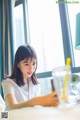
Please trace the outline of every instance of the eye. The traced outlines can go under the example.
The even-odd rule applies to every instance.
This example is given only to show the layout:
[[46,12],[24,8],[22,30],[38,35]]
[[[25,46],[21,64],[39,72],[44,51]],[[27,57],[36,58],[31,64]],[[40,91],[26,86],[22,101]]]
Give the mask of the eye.
[[33,62],[33,65],[37,64],[35,63],[37,62]]
[[29,65],[27,62],[25,65]]

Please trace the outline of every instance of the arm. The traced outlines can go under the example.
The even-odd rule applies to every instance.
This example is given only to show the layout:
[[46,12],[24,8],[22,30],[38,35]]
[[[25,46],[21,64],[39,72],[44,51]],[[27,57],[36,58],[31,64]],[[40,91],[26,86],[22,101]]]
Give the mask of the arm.
[[14,95],[12,94],[8,94],[5,99],[10,109],[17,109],[25,107],[32,107],[37,105],[46,106],[56,106],[60,103],[59,102],[57,98],[56,96],[55,98],[55,94],[56,94],[54,91],[53,93],[43,96],[36,97],[29,100],[25,102],[19,103],[17,103],[17,102]]

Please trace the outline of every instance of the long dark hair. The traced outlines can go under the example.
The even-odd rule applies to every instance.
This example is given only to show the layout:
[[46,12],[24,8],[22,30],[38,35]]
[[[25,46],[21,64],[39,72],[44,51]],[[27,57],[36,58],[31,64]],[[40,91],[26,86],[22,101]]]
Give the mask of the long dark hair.
[[[25,84],[23,78],[22,73],[19,68],[18,65],[20,62],[21,61],[25,59],[28,60],[30,57],[31,59],[34,58],[37,60],[37,56],[35,51],[34,48],[29,45],[25,46],[23,45],[19,47],[16,52],[15,57],[13,69],[11,76],[7,77],[12,79],[20,86],[21,86]],[[38,84],[38,82],[35,74],[36,70],[35,71],[32,75],[31,78],[32,82],[34,85]],[[36,68],[37,70],[37,66],[36,64]]]

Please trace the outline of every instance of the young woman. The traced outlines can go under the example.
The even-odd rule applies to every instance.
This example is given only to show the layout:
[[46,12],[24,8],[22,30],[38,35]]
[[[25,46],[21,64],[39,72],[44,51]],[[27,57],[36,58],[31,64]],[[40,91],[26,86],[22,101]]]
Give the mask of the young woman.
[[53,93],[43,96],[40,95],[40,83],[38,82],[36,77],[35,74],[37,67],[37,57],[35,52],[33,48],[29,45],[25,46],[20,46],[17,50],[15,55],[15,59],[12,73],[10,77],[7,77],[4,81],[3,79],[2,85],[3,89],[4,97],[8,111],[10,109],[17,109],[25,107],[30,107],[38,105],[45,106],[56,106],[60,103],[59,102],[56,96],[55,97],[56,93],[54,91]]

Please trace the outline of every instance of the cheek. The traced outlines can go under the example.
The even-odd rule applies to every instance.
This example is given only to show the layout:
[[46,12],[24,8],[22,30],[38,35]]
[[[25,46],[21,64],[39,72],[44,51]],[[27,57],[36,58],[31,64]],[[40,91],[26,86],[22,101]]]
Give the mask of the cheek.
[[26,74],[27,73],[27,69],[25,67],[23,68],[22,66],[21,70],[22,74]]
[[21,72],[24,72],[25,71],[25,67],[21,66],[19,66]]

